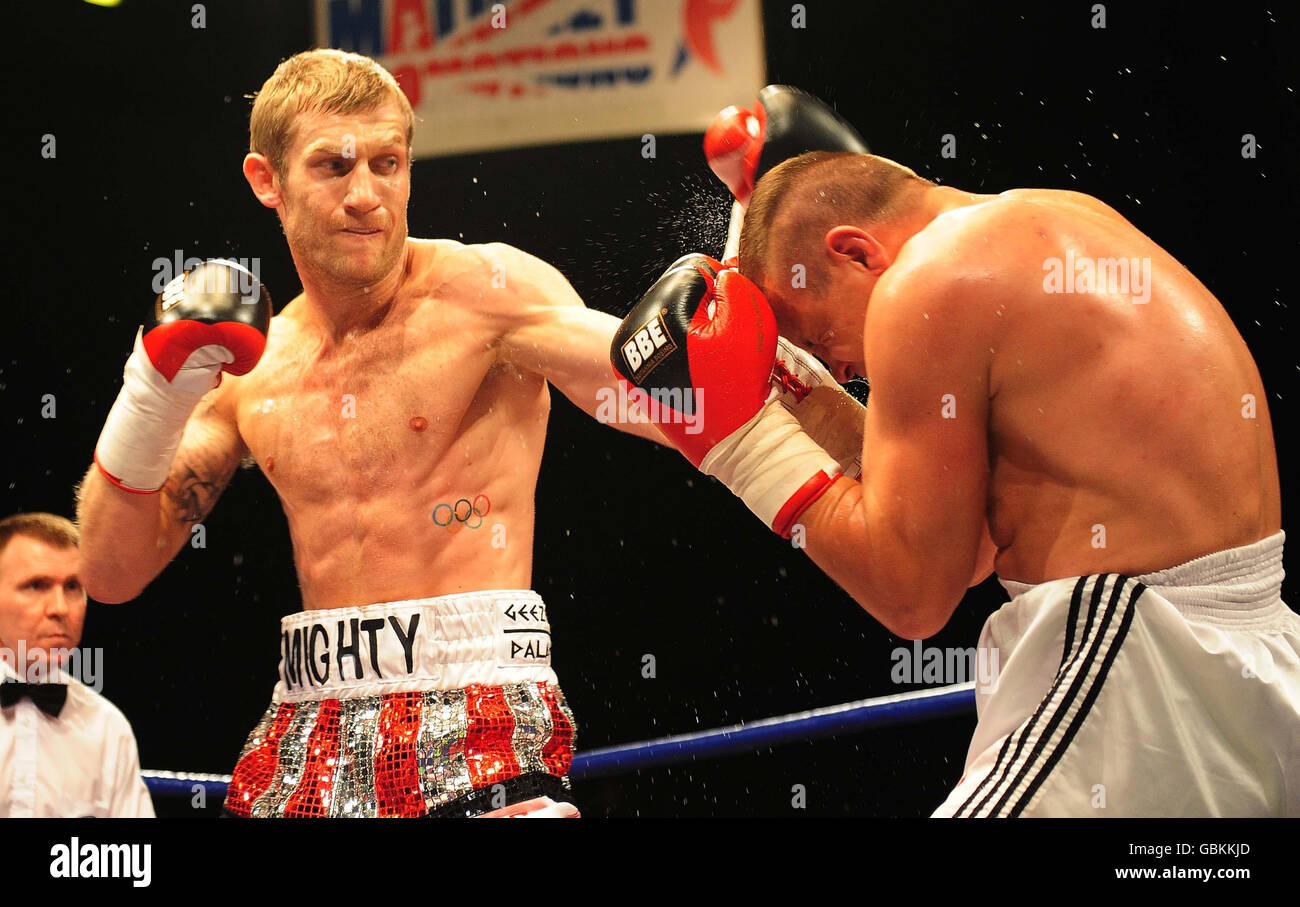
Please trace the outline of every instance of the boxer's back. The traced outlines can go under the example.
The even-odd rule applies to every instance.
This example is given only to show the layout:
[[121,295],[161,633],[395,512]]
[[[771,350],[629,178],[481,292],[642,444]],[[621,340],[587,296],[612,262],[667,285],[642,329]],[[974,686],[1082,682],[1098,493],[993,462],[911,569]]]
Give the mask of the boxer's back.
[[233,404],[241,437],[280,497],[288,518],[305,607],[318,608],[425,597],[483,588],[527,588],[530,584],[534,489],[544,443],[549,397],[544,379],[502,362],[496,351],[504,319],[491,305],[493,273],[470,246],[412,241],[411,273],[390,308],[374,322],[337,339],[296,300],[274,319],[265,355],[255,370],[235,383]]
[[968,250],[960,267],[999,275],[972,308],[972,330],[989,345],[990,529],[1000,549],[996,566],[1001,577],[1029,582],[1104,571],[1140,573],[1180,563],[1200,555],[1257,540],[1281,528],[1277,467],[1264,389],[1249,350],[1215,297],[1184,267],[1109,207],[1076,192],[1017,190],[937,218],[915,253],[958,247]]

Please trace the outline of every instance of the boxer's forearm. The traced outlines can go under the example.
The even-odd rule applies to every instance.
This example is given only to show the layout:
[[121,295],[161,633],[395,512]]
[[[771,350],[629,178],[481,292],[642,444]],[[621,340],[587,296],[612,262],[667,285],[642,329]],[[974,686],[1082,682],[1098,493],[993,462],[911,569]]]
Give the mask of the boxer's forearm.
[[950,580],[953,571],[940,566],[925,552],[906,544],[880,520],[869,520],[864,500],[864,486],[856,480],[840,477],[799,519],[791,541],[804,547],[809,557],[862,607],[894,634],[907,639],[922,639],[934,634],[946,624],[965,590],[965,583]]
[[170,463],[166,482],[157,492],[139,493],[124,489],[109,480],[98,465],[91,467],[78,496],[78,513],[83,535],[81,549],[86,588],[90,597],[109,604],[133,600],[160,573],[191,536],[192,527],[206,518],[232,477],[246,451],[229,411],[228,401],[220,401],[221,390],[214,390],[187,422],[183,438]]
[[82,579],[89,597],[104,603],[120,603],[135,598],[159,572],[159,533],[161,496],[157,494],[134,494],[112,485],[93,464],[79,488],[77,514],[81,535],[80,547]]

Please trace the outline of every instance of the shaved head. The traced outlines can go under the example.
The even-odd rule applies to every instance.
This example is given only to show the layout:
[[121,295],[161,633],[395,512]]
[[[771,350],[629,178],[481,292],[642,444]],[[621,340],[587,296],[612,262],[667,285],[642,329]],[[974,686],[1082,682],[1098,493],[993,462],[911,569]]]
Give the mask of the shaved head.
[[868,228],[895,218],[934,184],[894,161],[871,154],[820,151],[806,153],[781,163],[758,182],[745,215],[739,247],[739,271],[762,288],[767,280],[789,279],[795,265],[804,265],[808,287],[816,289],[823,283],[828,268],[820,246],[827,231],[841,223]]

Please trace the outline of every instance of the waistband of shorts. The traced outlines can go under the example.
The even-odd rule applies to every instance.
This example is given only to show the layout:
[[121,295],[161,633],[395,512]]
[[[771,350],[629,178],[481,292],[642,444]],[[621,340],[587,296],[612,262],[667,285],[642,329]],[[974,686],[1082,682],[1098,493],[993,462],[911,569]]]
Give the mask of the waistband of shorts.
[[[1179,608],[1190,613],[1215,614],[1239,614],[1285,608],[1280,595],[1284,572],[1282,564],[1285,533],[1280,531],[1254,543],[1205,555],[1172,567],[1133,577]],[[1033,585],[999,578],[1000,582],[1013,598],[1032,589]]]
[[550,628],[543,599],[532,590],[487,590],[419,599],[340,608],[303,611],[285,617],[281,620],[279,678],[272,700],[291,702],[362,698],[398,692],[464,689],[474,684],[497,686],[531,681],[556,682],[550,663]]

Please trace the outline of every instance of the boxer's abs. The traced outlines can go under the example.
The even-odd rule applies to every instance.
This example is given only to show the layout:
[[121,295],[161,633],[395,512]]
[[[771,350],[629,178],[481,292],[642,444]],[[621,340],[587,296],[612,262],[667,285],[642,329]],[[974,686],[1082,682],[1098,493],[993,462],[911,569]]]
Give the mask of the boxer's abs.
[[306,355],[286,356],[250,374],[237,403],[237,424],[249,451],[276,490],[288,520],[304,608],[316,609],[415,599],[481,589],[530,587],[535,484],[544,443],[550,397],[543,379],[497,362],[489,346],[467,330],[438,332],[416,350],[408,343],[377,343],[371,352],[362,343],[336,361]]

